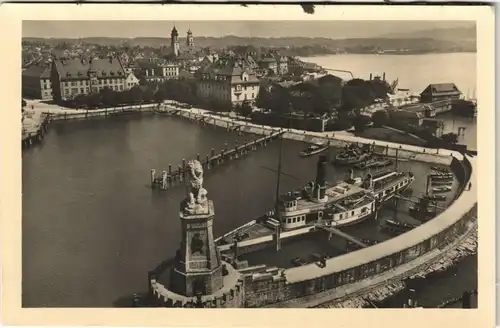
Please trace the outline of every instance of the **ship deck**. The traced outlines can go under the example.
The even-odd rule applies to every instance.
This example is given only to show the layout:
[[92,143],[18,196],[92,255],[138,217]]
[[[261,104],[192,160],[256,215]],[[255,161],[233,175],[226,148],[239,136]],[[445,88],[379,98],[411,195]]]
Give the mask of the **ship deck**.
[[[282,249],[277,253],[274,243],[266,248],[240,255],[240,260],[247,260],[250,265],[263,264],[285,268],[295,267],[291,260],[299,258],[306,263],[313,263],[312,253],[334,257],[344,254],[353,249],[346,249],[347,240],[335,234],[330,240],[319,231],[302,235],[288,238],[282,241]],[[408,210],[414,203],[408,200],[418,201],[418,197],[422,197],[426,188],[426,179],[415,179],[410,187],[409,194],[403,199],[386,202],[378,214],[378,220],[370,219],[358,224],[337,228],[359,240],[367,239],[373,241],[382,242],[396,237],[398,235],[382,229],[387,219],[417,226],[423,223],[411,216]],[[418,176],[430,174],[430,163],[411,162],[401,163],[401,171],[412,171]],[[245,231],[251,236],[262,237],[274,232],[263,224],[256,224]],[[448,200],[437,202],[441,208],[448,208],[458,187],[458,182],[454,176],[451,191],[443,194]],[[438,213],[442,213],[442,209],[438,209]],[[358,191],[363,189],[358,187]]]

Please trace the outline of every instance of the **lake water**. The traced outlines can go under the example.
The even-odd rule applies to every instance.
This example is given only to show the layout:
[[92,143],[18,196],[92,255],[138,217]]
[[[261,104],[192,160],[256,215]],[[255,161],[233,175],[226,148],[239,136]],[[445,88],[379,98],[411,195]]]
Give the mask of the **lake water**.
[[[230,146],[253,136],[242,136],[212,127],[203,127],[187,121],[155,116],[55,123],[41,146],[23,151],[23,210],[22,239],[23,307],[110,307],[118,298],[147,290],[147,271],[174,254],[180,242],[179,203],[186,193],[183,187],[173,188],[165,193],[153,192],[149,187],[150,169],[163,170],[171,163],[175,169],[183,158],[190,159],[198,153],[203,157],[213,148],[218,152],[227,141]],[[278,143],[272,143],[267,148],[256,151],[246,158],[215,169],[205,179],[205,186],[216,205],[215,235],[220,235],[262,214],[273,206],[276,174],[264,167],[274,168],[277,164]],[[281,190],[290,190],[302,186],[314,177],[317,157],[298,160],[297,154],[305,147],[303,143],[284,141],[283,171],[295,177],[283,176]],[[432,288],[421,290],[421,294],[433,294],[436,300],[442,292],[448,295],[462,292],[457,286],[477,283],[476,267],[466,264],[459,269],[467,273],[468,280],[457,281],[452,278],[442,281],[439,294]],[[357,60],[362,57],[374,63],[378,58],[385,62],[387,56],[351,56]],[[330,168],[330,176],[341,174]],[[331,56],[337,58],[346,60],[348,56]],[[406,56],[395,56],[397,60],[403,60]]]
[[[408,55],[362,55],[346,54],[322,56],[308,57],[300,58],[303,60],[316,63],[326,68],[351,71],[355,78],[368,79],[370,74],[382,76],[385,71],[387,79],[390,83],[394,80],[399,79],[398,87],[420,93],[430,84],[437,83],[455,83],[465,96],[469,90],[471,98],[477,84],[476,73],[477,62],[475,53],[445,53],[443,54]],[[332,74],[337,75],[342,78],[349,79],[351,75],[344,73],[332,72]]]
[[[444,54],[407,55],[360,55],[346,54],[310,57],[302,57],[304,61],[313,62],[326,68],[351,71],[355,78],[368,79],[370,74],[382,76],[386,72],[386,80],[390,82],[399,79],[398,88],[409,89],[413,92],[420,93],[431,83],[455,83],[459,90],[466,96],[473,97],[477,83],[477,62],[475,53],[446,53]],[[465,127],[465,135],[459,137],[459,143],[463,143],[474,149],[477,149],[477,136],[476,119],[460,118],[447,114],[436,117],[445,123],[443,133],[458,132],[458,127]],[[350,73],[332,72],[330,73],[345,79],[351,79]]]

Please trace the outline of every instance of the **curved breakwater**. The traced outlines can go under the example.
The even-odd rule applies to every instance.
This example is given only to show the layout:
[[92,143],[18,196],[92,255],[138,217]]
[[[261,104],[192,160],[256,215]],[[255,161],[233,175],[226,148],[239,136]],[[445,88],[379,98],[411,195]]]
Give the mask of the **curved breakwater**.
[[[312,264],[285,270],[281,274],[282,279],[272,279],[268,282],[260,280],[259,285],[264,292],[253,291],[251,274],[245,278],[245,284],[248,289],[244,307],[316,307],[330,303],[330,306],[355,307],[377,302],[405,288],[403,280],[416,275],[421,276],[433,271],[435,263],[444,268],[443,261],[451,263],[461,256],[451,256],[451,260],[445,256],[454,253],[476,228],[477,197],[475,163],[475,159],[453,151],[432,149],[372,140],[332,133],[320,133],[288,129],[284,135],[285,138],[312,143],[330,140],[332,145],[342,147],[347,142],[355,142],[384,147],[387,153],[412,160],[451,165],[461,184],[454,201],[449,208],[432,220],[405,234],[376,245],[327,260],[326,267],[320,268]],[[171,108],[179,116],[205,124],[210,124],[231,130],[237,130],[245,133],[266,134],[284,129],[256,125],[242,120],[218,116],[199,109],[180,110]],[[277,280],[279,285],[279,292],[274,289]],[[267,282],[269,289],[262,288]]]

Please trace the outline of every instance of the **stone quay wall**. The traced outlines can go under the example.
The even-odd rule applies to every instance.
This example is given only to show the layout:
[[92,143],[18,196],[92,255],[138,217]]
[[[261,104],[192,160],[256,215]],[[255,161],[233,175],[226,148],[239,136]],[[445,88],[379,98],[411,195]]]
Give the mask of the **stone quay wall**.
[[352,136],[344,133],[328,132],[317,132],[280,128],[254,124],[248,121],[214,114],[209,111],[198,109],[181,109],[166,105],[165,108],[176,116],[184,118],[206,125],[211,125],[223,128],[229,131],[237,131],[244,133],[262,135],[267,135],[273,132],[285,130],[287,132],[282,136],[286,139],[309,143],[322,143],[329,140],[332,147],[343,148],[349,143],[369,144],[375,146],[375,151],[393,157],[397,155],[399,159],[424,162],[436,164],[449,165],[452,157],[456,152],[443,149],[435,149],[395,143]]

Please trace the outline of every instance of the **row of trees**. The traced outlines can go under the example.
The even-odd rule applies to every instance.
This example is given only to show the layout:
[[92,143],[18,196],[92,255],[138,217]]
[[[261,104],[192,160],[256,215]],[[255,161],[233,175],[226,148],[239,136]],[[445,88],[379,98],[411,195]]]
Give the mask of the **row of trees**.
[[73,99],[69,101],[64,105],[79,108],[93,108],[112,107],[150,103],[161,102],[168,99],[193,104],[197,103],[195,85],[192,81],[184,80],[171,80],[161,84],[149,84],[137,86],[125,91],[116,91],[108,88],[104,88],[97,92],[86,95],[78,95]]
[[279,84],[272,84],[268,87],[261,87],[256,103],[257,107],[268,109],[274,112],[280,113],[295,112],[301,112],[305,114],[321,115],[336,112],[349,112],[359,110],[374,103],[376,99],[380,99],[384,100],[388,98],[387,94],[391,92],[391,88],[388,83],[379,79],[371,80],[353,79],[344,84],[340,78],[332,75],[328,75],[310,82],[303,82],[288,88],[280,86]]

